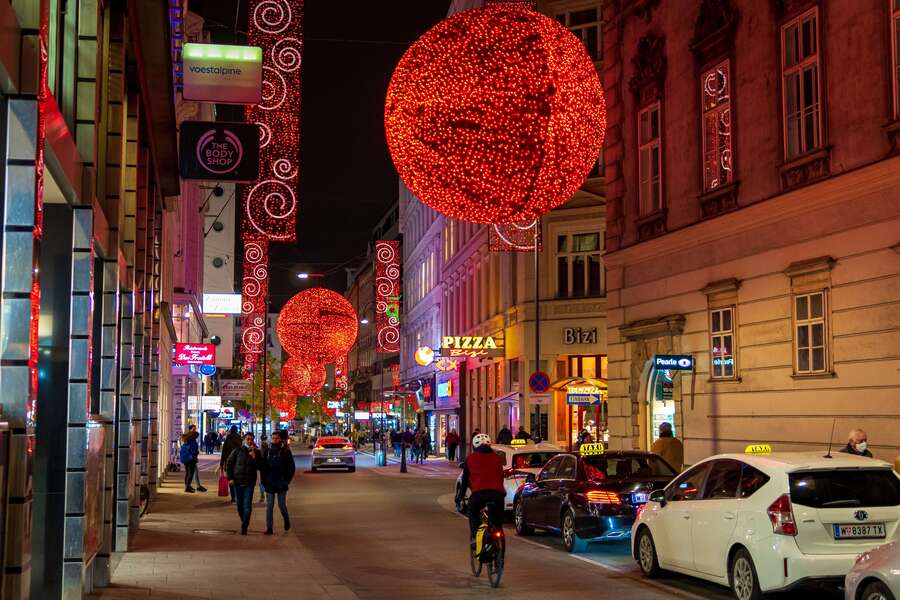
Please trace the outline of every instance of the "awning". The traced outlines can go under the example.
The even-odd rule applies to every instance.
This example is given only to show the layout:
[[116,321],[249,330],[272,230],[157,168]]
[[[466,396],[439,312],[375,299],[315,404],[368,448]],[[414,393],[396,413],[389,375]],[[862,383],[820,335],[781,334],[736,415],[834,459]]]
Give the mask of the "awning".
[[500,396],[489,401],[490,404],[517,404],[521,396],[521,392],[512,392],[507,394]]
[[570,385],[583,386],[593,386],[605,389],[609,387],[606,379],[598,378],[568,377],[568,378],[561,379],[551,384],[550,388],[559,391],[565,391]]

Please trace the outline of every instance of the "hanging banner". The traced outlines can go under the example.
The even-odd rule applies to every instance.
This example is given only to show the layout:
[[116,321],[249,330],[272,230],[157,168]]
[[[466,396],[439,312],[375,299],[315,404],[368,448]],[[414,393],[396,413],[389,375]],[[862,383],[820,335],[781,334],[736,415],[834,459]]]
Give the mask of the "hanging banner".
[[268,244],[264,241],[249,241],[244,244],[243,276],[242,285],[241,342],[241,349],[244,356],[244,378],[252,377],[252,367],[264,350],[266,311],[266,301],[268,286]]
[[375,284],[376,302],[375,306],[376,314],[376,348],[378,352],[387,353],[399,352],[400,326],[400,253],[399,242],[395,240],[380,240],[375,242]]
[[180,365],[215,365],[215,350],[216,348],[214,344],[187,343],[175,343],[175,349],[173,363]]
[[215,44],[185,43],[181,54],[183,62],[183,96],[185,100],[237,104],[256,104],[262,100],[262,49],[258,47]]
[[259,127],[255,124],[197,121],[183,121],[179,131],[180,159],[180,172],[183,179],[192,180],[209,180],[239,182],[251,182],[256,180],[259,174]]

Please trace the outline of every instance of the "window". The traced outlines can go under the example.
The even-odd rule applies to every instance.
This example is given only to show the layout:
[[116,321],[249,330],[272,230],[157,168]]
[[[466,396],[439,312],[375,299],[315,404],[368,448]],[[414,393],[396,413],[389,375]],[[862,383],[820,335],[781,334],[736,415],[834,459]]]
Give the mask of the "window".
[[891,24],[892,40],[892,77],[894,106],[893,115],[895,119],[900,119],[900,0],[892,0]]
[[796,373],[807,373],[824,372],[826,368],[825,317],[825,295],[823,291],[814,293],[795,296],[796,352]]
[[714,462],[708,476],[703,495],[704,499],[731,499],[736,497],[741,480],[742,469],[741,468],[741,463],[733,460],[721,460]]
[[662,196],[661,185],[660,112],[660,105],[658,102],[638,112],[639,163],[639,189],[640,211],[641,215],[649,214],[660,209]]
[[768,475],[748,465],[744,464],[742,467],[742,473],[740,485],[740,498],[746,498],[752,496],[758,490],[764,486],[770,479]]
[[600,232],[579,234],[565,234],[557,236],[557,297],[575,297],[598,296],[603,294],[603,287],[602,276],[603,270],[601,262],[602,240]]
[[700,490],[702,490],[706,475],[709,469],[709,463],[704,463],[691,469],[673,481],[666,489],[666,497],[667,501],[677,501],[696,500],[700,499]]
[[556,474],[557,479],[570,479],[574,480],[576,477],[576,468],[577,464],[574,456],[563,456],[560,466]]
[[888,468],[883,469],[873,469],[841,471],[800,471],[789,474],[790,490],[791,499],[793,503],[813,508],[892,507],[900,505],[900,479]]
[[555,478],[558,469],[561,461],[564,457],[558,456],[547,463],[543,468],[538,476],[538,480],[546,480],[550,479]]
[[556,15],[556,20],[567,28],[582,41],[588,54],[593,61],[602,60],[602,28],[600,24],[599,9],[595,7]]
[[711,359],[711,377],[716,378],[731,378],[735,376],[735,363],[733,351],[734,331],[734,307],[727,307],[710,311]]
[[818,9],[814,8],[784,25],[782,30],[783,86],[783,96],[785,156],[788,160],[817,148],[821,145],[821,102],[819,56]]
[[701,96],[703,100],[702,112],[703,140],[703,171],[704,193],[733,182],[732,159],[731,110],[730,103],[730,62],[726,60],[704,72],[701,79]]

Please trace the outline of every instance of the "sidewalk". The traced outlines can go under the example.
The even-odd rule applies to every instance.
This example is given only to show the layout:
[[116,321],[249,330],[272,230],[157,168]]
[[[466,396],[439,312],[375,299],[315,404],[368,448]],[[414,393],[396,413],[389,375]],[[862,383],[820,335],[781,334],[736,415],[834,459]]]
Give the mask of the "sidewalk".
[[315,600],[350,600],[358,597],[315,558],[312,551],[301,543],[295,534],[281,531],[281,520],[276,508],[276,535],[264,537],[265,517],[264,503],[255,502],[249,536],[240,536],[238,516],[229,499],[217,497],[217,481],[214,471],[219,455],[200,455],[201,480],[209,492],[189,494],[184,492],[183,472],[170,474],[141,524],[128,552],[121,554],[112,576],[112,585],[88,597],[92,599],[123,600],[146,598],[163,598],[169,600],[278,598],[298,595]]
[[[415,473],[433,477],[439,476],[455,478],[459,472],[458,462],[450,462],[443,456],[429,456],[423,464],[414,463],[407,454],[407,467],[410,473]],[[388,467],[395,467],[390,471],[397,471],[402,461],[394,455],[392,450],[390,450],[387,457]],[[371,447],[363,447],[357,452],[374,458]],[[376,468],[377,472],[382,473],[385,467]]]

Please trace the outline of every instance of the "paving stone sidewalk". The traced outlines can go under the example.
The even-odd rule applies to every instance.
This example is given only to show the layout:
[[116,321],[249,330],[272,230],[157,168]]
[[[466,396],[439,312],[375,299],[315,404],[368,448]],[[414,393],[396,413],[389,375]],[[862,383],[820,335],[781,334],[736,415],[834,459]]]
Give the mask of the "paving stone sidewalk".
[[[168,600],[230,600],[293,597],[315,600],[350,600],[358,597],[316,559],[312,552],[294,533],[281,531],[281,519],[276,510],[276,535],[265,537],[265,503],[255,502],[249,536],[240,536],[237,512],[228,498],[218,498],[215,471],[219,455],[200,455],[201,479],[210,491],[191,494],[184,492],[182,473],[172,473],[161,488],[133,541],[130,551],[116,557],[111,587],[99,590],[87,598],[95,600],[127,600],[145,598],[164,598]],[[298,470],[302,470],[303,458],[298,457]],[[291,508],[292,515],[299,514],[299,509]]]

